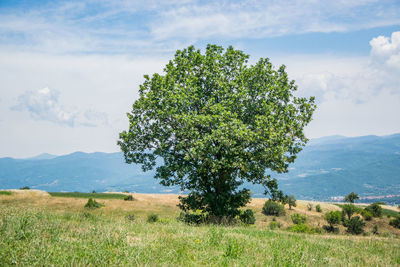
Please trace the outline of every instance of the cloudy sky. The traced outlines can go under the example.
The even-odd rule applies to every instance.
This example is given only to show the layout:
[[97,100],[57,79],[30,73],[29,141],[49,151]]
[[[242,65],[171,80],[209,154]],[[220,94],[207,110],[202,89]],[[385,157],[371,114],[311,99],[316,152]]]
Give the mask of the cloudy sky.
[[249,54],[251,63],[262,57],[269,57],[275,66],[285,64],[290,77],[297,81],[300,96],[316,96],[318,105],[313,121],[306,129],[307,136],[311,138],[338,134],[347,136],[384,135],[400,132],[400,2],[396,0],[331,0],[245,1],[130,1],[126,0],[104,1],[12,1],[0,0],[0,157],[27,157],[46,152],[59,155],[77,151],[118,151],[116,144],[119,132],[129,126],[125,114],[138,95],[138,87],[143,81],[143,75],[160,72],[176,50],[192,45],[203,50],[208,42],[225,46],[231,45]]

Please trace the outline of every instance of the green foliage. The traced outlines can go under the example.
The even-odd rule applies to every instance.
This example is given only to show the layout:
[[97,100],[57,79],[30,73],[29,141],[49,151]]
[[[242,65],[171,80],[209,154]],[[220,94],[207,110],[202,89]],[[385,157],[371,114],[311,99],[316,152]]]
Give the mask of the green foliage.
[[353,192],[351,192],[351,193],[347,195],[344,199],[346,202],[353,203],[360,198],[359,195]]
[[148,215],[147,220],[148,223],[153,223],[158,221],[159,220],[159,216],[157,214],[153,213],[152,213]]
[[400,229],[400,215],[399,215],[395,218],[390,220],[389,225],[390,225],[396,228]]
[[378,225],[375,224],[373,227],[372,232],[374,235],[378,235],[379,233],[378,229]]
[[105,205],[98,202],[94,199],[93,198],[89,198],[87,203],[86,203],[84,207],[90,209],[95,209],[100,208],[104,206]]
[[163,159],[157,168],[155,177],[165,186],[180,186],[182,190],[190,191],[187,197],[181,197],[179,207],[184,211],[199,209],[214,216],[227,216],[232,218],[239,215],[239,208],[245,206],[250,200],[250,191],[246,189],[237,190],[244,181],[262,185],[273,199],[282,194],[277,189],[277,181],[264,173],[269,169],[278,173],[287,172],[289,164],[293,162],[307,141],[302,129],[310,122],[315,109],[314,98],[300,98],[293,96],[297,88],[294,82],[289,80],[284,65],[275,70],[268,59],[261,59],[254,65],[248,65],[248,55],[231,47],[225,50],[220,46],[208,45],[204,54],[192,46],[176,52],[175,57],[164,67],[164,74],[144,75],[145,81],[140,87],[138,100],[133,103],[131,112],[127,114],[130,126],[128,131],[121,132],[118,144],[123,152],[127,163],[141,164],[144,171],[155,169],[157,157]]
[[292,220],[294,224],[304,224],[306,221],[306,216],[301,214],[295,213],[296,214],[292,214],[291,217]]
[[296,224],[286,229],[289,231],[297,233],[305,233],[309,234],[322,233],[322,232],[321,228],[313,228],[305,224]]
[[193,211],[190,211],[186,212],[181,212],[178,218],[178,220],[186,223],[187,224],[191,224],[198,225],[204,223],[208,223],[206,222],[208,221],[207,214],[200,212],[202,211],[198,211],[192,212]]
[[358,210],[355,205],[351,204],[346,204],[342,206],[342,211],[344,215],[347,215],[348,219],[350,219],[352,215],[358,211]]
[[124,199],[126,195],[122,194],[110,193],[89,193],[71,192],[48,192],[51,196],[56,197],[62,197],[81,198],[88,198],[107,199]]
[[372,214],[373,217],[381,217],[383,212],[383,210],[379,203],[372,203],[374,204],[371,204],[367,207],[364,209],[368,211]]
[[307,209],[310,211],[312,211],[313,205],[312,203],[308,203],[307,205]]
[[22,187],[21,186],[20,190],[30,190],[30,187],[26,186]]
[[134,199],[132,195],[126,195],[124,198],[125,201],[133,201]]
[[318,212],[322,212],[322,209],[320,205],[318,203],[316,206],[316,211]]
[[283,205],[275,201],[269,200],[267,200],[264,204],[262,211],[263,214],[269,216],[280,216],[285,215],[285,210]]
[[361,214],[363,218],[367,221],[371,221],[373,217],[372,213],[367,210],[366,211],[365,209],[361,211]]
[[247,209],[242,211],[241,212],[239,216],[240,221],[246,224],[251,225],[249,224],[254,224],[256,220],[254,214],[254,213],[251,209]]
[[12,195],[12,192],[8,191],[0,191],[0,195]]
[[271,221],[269,225],[269,227],[272,231],[273,230],[277,228],[281,228],[282,226],[282,224],[280,222],[276,221]]
[[355,234],[357,235],[363,233],[363,227],[365,226],[365,222],[358,216],[354,216],[349,219],[346,224],[347,230],[348,233]]
[[326,213],[325,213],[324,217],[325,219],[329,224],[329,226],[324,226],[324,229],[328,232],[338,232],[338,228],[335,228],[335,225],[340,223],[341,219],[341,212],[339,211],[331,211]]

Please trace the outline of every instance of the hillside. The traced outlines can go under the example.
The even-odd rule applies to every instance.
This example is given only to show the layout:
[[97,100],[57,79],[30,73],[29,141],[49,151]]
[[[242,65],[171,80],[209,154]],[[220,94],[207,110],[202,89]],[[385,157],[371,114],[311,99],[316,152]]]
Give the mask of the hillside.
[[[302,199],[328,200],[336,196],[343,196],[352,191],[356,192],[363,196],[375,196],[399,194],[400,190],[400,134],[380,137],[376,136],[367,136],[350,138],[339,136],[328,137],[312,140],[300,154],[288,173],[279,175],[271,174],[278,178],[280,187],[288,194],[293,194]],[[130,191],[144,193],[178,193],[180,188],[167,188],[159,185],[152,172],[142,172],[140,166],[124,164],[122,153],[89,153],[78,152],[58,157],[47,154],[31,159],[0,158],[0,188],[19,188],[23,186],[50,191],[74,191],[89,192],[93,190],[100,191]],[[254,192],[254,196],[261,196],[263,191],[261,187],[245,184]],[[394,197],[393,202],[400,201]]]
[[[263,216],[260,211],[265,199],[254,199],[248,206],[255,211],[257,220],[254,226],[236,225],[232,226],[210,225],[193,226],[177,221],[179,210],[176,206],[178,200],[176,195],[134,194],[135,201],[126,201],[119,199],[97,199],[106,206],[96,210],[85,209],[86,198],[53,197],[43,192],[25,190],[13,191],[11,195],[0,195],[0,265],[37,266],[62,266],[66,265],[83,266],[209,266],[395,266],[400,264],[400,231],[387,225],[388,217],[375,218],[365,226],[366,236],[346,235],[342,227],[339,234],[305,234],[292,232],[286,228],[292,226],[290,215],[294,213],[307,214],[307,225],[318,228],[326,224],[321,213],[306,210],[306,202],[299,201],[298,206],[282,217]],[[338,210],[337,206],[321,202],[323,211]],[[159,221],[152,223],[147,221],[147,217],[153,213],[159,215]],[[379,235],[370,234],[374,224],[379,225]],[[281,224],[280,228],[270,228],[272,220]]]

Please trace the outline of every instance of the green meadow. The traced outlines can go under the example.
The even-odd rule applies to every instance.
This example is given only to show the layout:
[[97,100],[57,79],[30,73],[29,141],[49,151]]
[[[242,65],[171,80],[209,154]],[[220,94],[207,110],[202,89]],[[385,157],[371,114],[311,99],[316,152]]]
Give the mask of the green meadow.
[[[134,194],[135,200],[131,201],[109,198],[97,199],[104,207],[92,210],[83,208],[88,199],[79,197],[63,197],[27,191],[0,196],[0,266],[18,265],[23,266],[192,266],[393,266],[400,265],[400,236],[398,230],[383,230],[381,235],[350,236],[342,232],[338,234],[315,234],[293,233],[284,228],[290,226],[287,216],[275,218],[282,223],[282,228],[273,230],[268,227],[273,218],[262,215],[260,211],[264,199],[256,199],[248,206],[256,212],[257,223],[251,226],[239,225],[231,226],[211,225],[191,226],[176,220],[179,214],[176,195],[154,195]],[[311,226],[323,225],[322,214],[306,211],[306,202],[300,202],[294,211],[287,211],[307,214]],[[151,223],[147,221],[148,214],[156,214],[160,217],[157,222]],[[336,210],[338,206],[322,203],[323,210]]]

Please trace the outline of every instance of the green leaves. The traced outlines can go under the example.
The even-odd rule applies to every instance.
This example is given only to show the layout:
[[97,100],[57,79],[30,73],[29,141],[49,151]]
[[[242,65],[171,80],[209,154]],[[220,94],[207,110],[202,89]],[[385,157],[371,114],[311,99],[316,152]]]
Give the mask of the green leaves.
[[[289,80],[283,65],[275,71],[268,58],[261,59],[254,65],[247,65],[248,55],[229,46],[225,51],[221,46],[208,45],[204,54],[192,46],[176,52],[175,58],[167,64],[162,75],[145,76],[145,81],[140,87],[140,98],[133,104],[131,112],[127,114],[130,122],[129,130],[122,132],[118,143],[123,151],[127,162],[142,164],[144,171],[155,167],[157,158],[163,158],[163,165],[156,168],[156,177],[165,185],[180,185],[182,189],[198,192],[201,197],[207,192],[220,196],[225,193],[232,195],[237,194],[236,189],[244,180],[265,185],[271,192],[276,191],[276,184],[270,182],[274,180],[264,175],[266,169],[278,172],[285,172],[307,141],[302,130],[310,121],[315,108],[314,99],[298,98],[293,96],[293,92],[297,89],[293,81]],[[216,206],[209,201],[228,201],[229,197],[223,198],[216,197],[205,202],[204,207]]]

